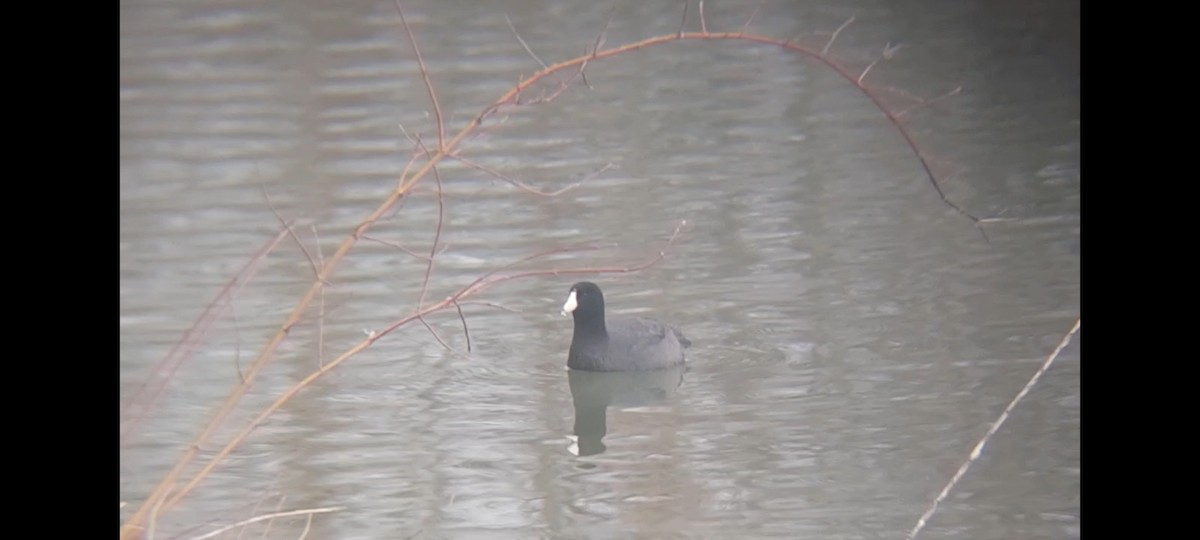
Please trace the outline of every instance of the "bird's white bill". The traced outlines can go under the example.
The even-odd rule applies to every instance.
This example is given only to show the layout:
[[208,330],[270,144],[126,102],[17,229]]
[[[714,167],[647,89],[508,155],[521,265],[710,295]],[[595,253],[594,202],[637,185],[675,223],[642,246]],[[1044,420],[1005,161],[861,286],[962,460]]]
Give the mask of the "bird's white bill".
[[576,291],[572,290],[562,308],[562,315],[565,316],[570,313],[572,313],[578,307],[576,296]]

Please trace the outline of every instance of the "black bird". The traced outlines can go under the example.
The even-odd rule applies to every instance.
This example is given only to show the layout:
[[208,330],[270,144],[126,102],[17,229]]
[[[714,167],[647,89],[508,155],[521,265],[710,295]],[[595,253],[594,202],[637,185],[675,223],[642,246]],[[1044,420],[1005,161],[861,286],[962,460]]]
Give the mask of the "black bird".
[[562,310],[563,315],[572,313],[574,321],[574,331],[568,358],[568,367],[575,370],[609,372],[654,370],[685,363],[684,349],[692,344],[679,330],[656,320],[642,317],[616,317],[606,320],[603,295],[599,287],[592,282],[579,282],[572,286]]

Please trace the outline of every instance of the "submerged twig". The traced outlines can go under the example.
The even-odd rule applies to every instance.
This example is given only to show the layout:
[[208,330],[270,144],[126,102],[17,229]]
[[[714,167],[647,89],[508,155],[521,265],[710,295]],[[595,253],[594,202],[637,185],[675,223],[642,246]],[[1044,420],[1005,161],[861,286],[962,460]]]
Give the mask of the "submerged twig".
[[472,348],[469,330],[461,305],[456,301],[452,301],[456,309],[462,324],[467,345],[467,350],[469,354],[472,350]]

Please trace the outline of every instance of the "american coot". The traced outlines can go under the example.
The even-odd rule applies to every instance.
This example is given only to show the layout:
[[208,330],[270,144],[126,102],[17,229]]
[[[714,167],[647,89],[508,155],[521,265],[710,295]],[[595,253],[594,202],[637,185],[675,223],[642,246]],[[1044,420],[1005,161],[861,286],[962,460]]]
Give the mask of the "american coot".
[[614,317],[606,321],[603,294],[598,286],[590,282],[579,282],[572,286],[562,311],[563,315],[572,313],[574,321],[574,331],[568,358],[568,367],[575,370],[592,371],[639,371],[652,370],[680,364],[685,361],[683,350],[692,343],[677,329],[655,320],[641,317]]

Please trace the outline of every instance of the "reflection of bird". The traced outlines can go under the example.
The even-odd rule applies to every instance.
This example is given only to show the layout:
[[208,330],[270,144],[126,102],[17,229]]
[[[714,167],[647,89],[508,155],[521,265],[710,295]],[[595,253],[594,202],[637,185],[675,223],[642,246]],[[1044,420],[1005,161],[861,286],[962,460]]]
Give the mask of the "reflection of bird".
[[606,373],[570,370],[568,374],[575,414],[574,432],[577,447],[571,450],[579,456],[594,455],[605,451],[606,447],[602,440],[607,433],[606,416],[608,407],[632,407],[652,405],[663,402],[681,385],[686,368],[683,364],[658,370],[638,372],[614,372]]
[[575,370],[612,372],[653,370],[685,363],[684,351],[691,343],[679,330],[656,320],[640,317],[615,317],[606,320],[603,294],[598,286],[590,282],[579,282],[572,287],[563,308],[563,314],[572,313],[574,321],[574,331],[568,357],[568,367]]

